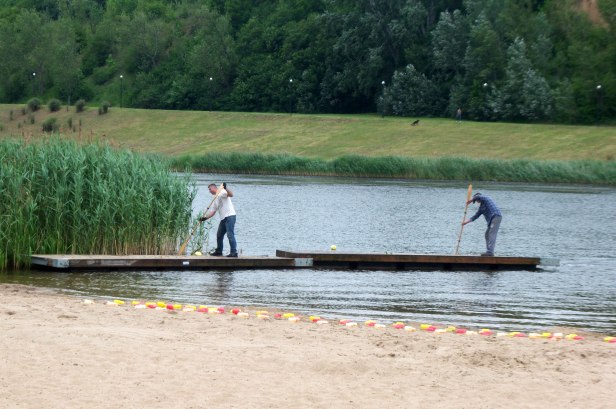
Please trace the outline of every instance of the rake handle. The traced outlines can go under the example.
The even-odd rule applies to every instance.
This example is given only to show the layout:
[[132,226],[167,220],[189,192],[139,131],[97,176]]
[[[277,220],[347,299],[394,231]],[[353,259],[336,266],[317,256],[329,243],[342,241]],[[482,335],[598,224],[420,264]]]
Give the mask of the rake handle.
[[458,255],[459,251],[459,248],[463,231],[464,227],[464,223],[466,219],[467,212],[472,193],[472,184],[469,184],[468,190],[467,193],[467,198],[466,202],[463,216],[462,223],[458,239],[455,252],[455,255]]

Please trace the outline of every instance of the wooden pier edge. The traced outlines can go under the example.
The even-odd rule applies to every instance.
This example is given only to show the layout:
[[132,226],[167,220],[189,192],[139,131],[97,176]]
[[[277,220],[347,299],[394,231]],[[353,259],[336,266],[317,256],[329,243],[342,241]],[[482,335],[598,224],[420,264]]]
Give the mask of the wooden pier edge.
[[279,257],[288,257],[297,258],[306,257],[312,259],[314,267],[331,268],[370,269],[384,269],[407,270],[413,269],[450,270],[535,270],[543,266],[558,266],[558,259],[542,259],[538,257],[528,257],[494,256],[490,257],[480,256],[456,255],[413,254],[401,253],[361,253],[330,251],[322,252],[277,250],[275,254]]
[[535,257],[521,257],[499,256],[495,257],[418,254],[355,253],[331,251],[325,252],[313,252],[282,250],[276,250],[276,256],[242,256],[238,258],[203,256],[130,255],[126,256],[100,255],[46,255],[36,254],[31,256],[31,265],[36,268],[65,271],[144,270],[226,270],[249,269],[289,269],[308,268],[372,270],[376,269],[395,270],[442,270],[447,271],[470,270],[534,270],[548,266],[558,266],[558,260]]
[[124,256],[102,255],[46,255],[36,254],[31,256],[31,266],[38,268],[69,271],[76,270],[87,271],[110,270],[198,270],[221,269],[267,269],[282,268],[291,269],[312,267],[312,260],[308,258],[294,258],[259,256],[238,257],[238,258],[206,256],[175,256],[153,255],[130,255]]

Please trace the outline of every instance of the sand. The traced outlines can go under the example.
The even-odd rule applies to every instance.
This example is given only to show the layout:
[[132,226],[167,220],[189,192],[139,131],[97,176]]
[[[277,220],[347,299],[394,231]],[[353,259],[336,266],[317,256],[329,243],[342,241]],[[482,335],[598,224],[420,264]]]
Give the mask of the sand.
[[83,305],[83,298],[57,294],[49,290],[25,286],[0,284],[0,408],[96,408],[109,407],[154,408],[491,408],[557,407],[614,408],[616,377],[616,344],[603,343],[598,335],[579,341],[555,341],[442,334],[365,327],[347,328],[338,324],[317,325],[309,322],[292,323],[280,320],[260,321],[252,313],[246,320],[229,313],[218,315],[137,309],[127,306],[109,307],[99,300],[93,305]]

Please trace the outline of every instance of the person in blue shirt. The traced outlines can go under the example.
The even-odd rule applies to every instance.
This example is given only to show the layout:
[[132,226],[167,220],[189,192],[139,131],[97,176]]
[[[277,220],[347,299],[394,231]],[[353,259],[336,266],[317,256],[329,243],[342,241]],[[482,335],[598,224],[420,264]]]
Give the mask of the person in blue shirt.
[[485,236],[487,251],[481,254],[483,256],[494,256],[495,243],[502,218],[502,214],[494,201],[488,196],[478,192],[466,203],[469,204],[479,202],[480,206],[476,213],[469,219],[464,221],[463,226],[474,221],[482,215],[483,215],[486,220],[488,225]]

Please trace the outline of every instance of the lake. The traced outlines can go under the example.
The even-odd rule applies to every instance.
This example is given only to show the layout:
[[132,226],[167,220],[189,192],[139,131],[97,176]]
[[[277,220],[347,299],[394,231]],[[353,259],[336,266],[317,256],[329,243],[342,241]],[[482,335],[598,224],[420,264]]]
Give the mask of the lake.
[[[537,271],[499,271],[495,272],[435,271],[240,270],[235,271],[63,273],[27,272],[0,275],[0,281],[57,288],[71,294],[129,299],[163,300],[214,305],[273,307],[336,318],[367,319],[435,323],[508,330],[537,330],[565,326],[606,333],[616,333],[616,189],[590,186],[475,183],[474,190],[490,195],[502,209],[503,217],[496,248],[497,255],[552,257],[560,259],[560,267]],[[333,243],[342,251],[454,254],[467,192],[466,183],[419,181],[306,177],[211,175],[195,175],[199,190],[195,210],[205,208],[211,199],[206,184],[225,181],[235,193],[233,200],[238,214],[236,228],[238,247],[243,255],[274,255],[277,248],[299,250],[328,250]],[[483,217],[464,228],[460,253],[477,255],[485,250],[484,235],[486,224]],[[213,226],[210,243],[216,240]],[[470,205],[469,216],[478,208]]]

